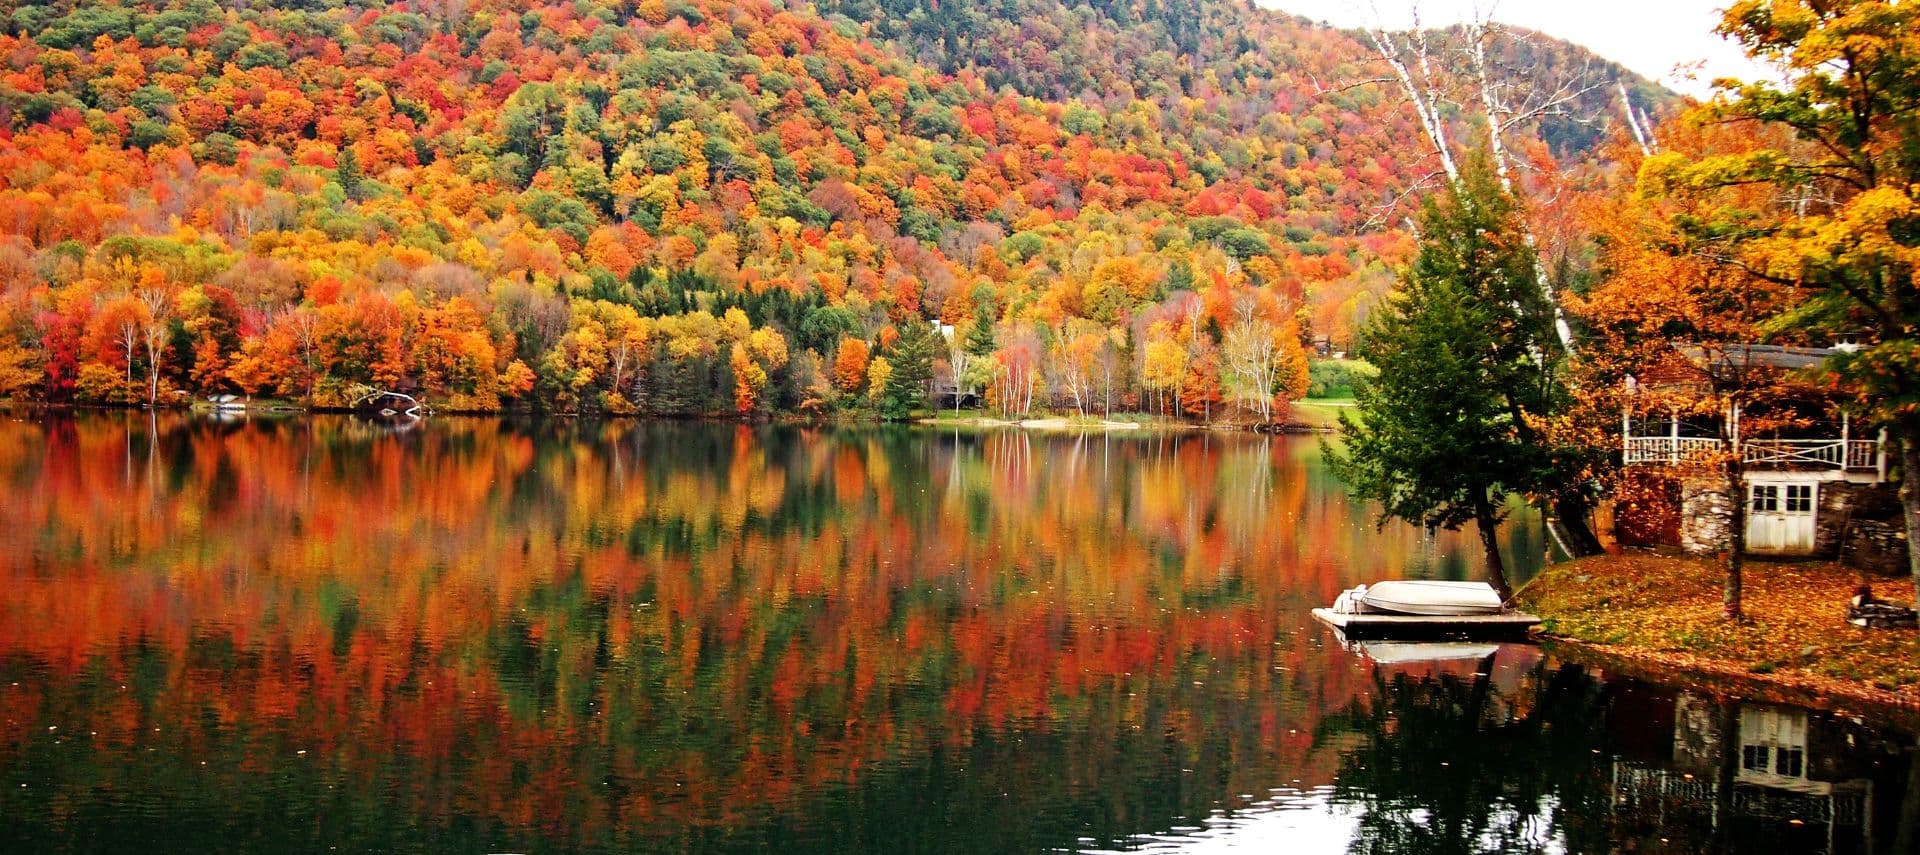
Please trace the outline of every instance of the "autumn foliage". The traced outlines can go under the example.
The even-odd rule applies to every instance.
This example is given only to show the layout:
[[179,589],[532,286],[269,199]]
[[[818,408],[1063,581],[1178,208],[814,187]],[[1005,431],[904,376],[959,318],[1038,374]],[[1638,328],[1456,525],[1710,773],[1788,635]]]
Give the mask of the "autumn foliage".
[[[832,362],[849,337],[892,361],[886,330],[940,321],[961,338],[985,324],[1008,353],[979,354],[978,372],[936,371],[952,387],[1029,407],[1090,407],[1097,368],[1100,407],[1215,414],[1220,403],[1263,415],[1295,390],[1235,359],[1225,333],[1237,305],[1259,303],[1293,346],[1316,333],[1344,341],[1411,245],[1398,230],[1367,230],[1378,207],[1425,174],[1411,114],[1366,89],[1325,92],[1318,82],[1362,75],[1369,53],[1346,34],[1221,2],[1133,14],[1085,10],[1081,28],[1055,32],[1065,53],[1025,48],[990,63],[931,60],[900,22],[932,12],[929,26],[977,35],[939,43],[963,51],[1022,37],[957,6],[841,3],[795,8],[764,2],[446,3],[338,6],[190,1],[21,5],[0,41],[0,395],[54,401],[162,405],[223,391],[342,406],[370,387],[415,392],[442,409],[716,414],[862,404],[870,397]],[[1161,26],[1207,74],[1172,73]],[[1101,54],[1082,38],[1113,40],[1119,53]],[[1065,89],[1044,81],[1092,75]],[[1076,68],[1040,68],[1079,55]],[[1065,13],[1038,3],[1036,19]]]

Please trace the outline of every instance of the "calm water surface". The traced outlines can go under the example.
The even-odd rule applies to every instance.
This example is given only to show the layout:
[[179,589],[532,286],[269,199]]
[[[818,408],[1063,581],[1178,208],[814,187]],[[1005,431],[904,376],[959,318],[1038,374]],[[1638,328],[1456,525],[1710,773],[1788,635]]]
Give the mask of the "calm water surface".
[[[1920,795],[1911,737],[1860,721],[1637,683],[1550,659],[1533,647],[1346,645],[1306,616],[1346,586],[1389,576],[1463,578],[1477,570],[1470,538],[1375,525],[1320,465],[1314,441],[1236,436],[1154,437],[435,419],[403,433],[343,418],[221,424],[168,416],[15,414],[0,422],[0,851],[1024,851],[1141,850],[1337,852],[1614,851],[1913,852]],[[1538,520],[1520,515],[1507,540],[1523,576],[1543,560]]]

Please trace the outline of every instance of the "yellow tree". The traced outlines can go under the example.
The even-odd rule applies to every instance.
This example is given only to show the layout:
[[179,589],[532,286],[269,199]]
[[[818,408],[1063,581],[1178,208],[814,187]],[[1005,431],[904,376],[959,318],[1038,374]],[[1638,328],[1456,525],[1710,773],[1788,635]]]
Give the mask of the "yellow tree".
[[754,330],[732,346],[729,363],[735,379],[734,399],[737,411],[744,415],[764,407],[764,391],[769,381],[770,373],[781,369],[787,364],[789,353],[785,339],[775,330],[763,327]]
[[1271,292],[1263,288],[1250,288],[1235,296],[1222,350],[1223,361],[1229,380],[1227,387],[1231,395],[1258,414],[1262,425],[1272,423],[1276,405],[1296,399],[1305,393],[1308,379],[1306,353],[1300,343],[1297,323]]
[[1187,373],[1188,347],[1175,339],[1169,322],[1161,321],[1151,325],[1147,332],[1148,341],[1144,350],[1141,372],[1144,387],[1161,400],[1155,407],[1156,414],[1166,411],[1165,399],[1170,393],[1177,401],[1180,387]]
[[[1674,181],[1705,187],[1763,182],[1793,202],[1793,214],[1777,228],[1755,231],[1738,258],[1762,276],[1806,290],[1807,302],[1782,322],[1859,335],[1861,348],[1830,361],[1835,380],[1853,393],[1859,414],[1887,425],[1901,448],[1902,496],[1909,543],[1920,543],[1920,244],[1920,73],[1920,5],[1908,0],[1740,0],[1726,9],[1719,32],[1740,43],[1749,55],[1780,70],[1774,80],[1743,84],[1707,108],[1714,118],[1754,122],[1790,132],[1796,143],[1708,158],[1694,164],[1668,162]],[[1910,549],[1910,573],[1920,598],[1920,549]]]

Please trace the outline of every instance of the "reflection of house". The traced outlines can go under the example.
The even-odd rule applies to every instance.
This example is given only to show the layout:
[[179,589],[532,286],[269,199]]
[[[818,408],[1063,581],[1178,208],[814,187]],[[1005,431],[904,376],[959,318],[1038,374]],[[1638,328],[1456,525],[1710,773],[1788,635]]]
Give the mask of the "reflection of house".
[[1903,824],[1915,821],[1911,810],[1902,811],[1912,751],[1853,721],[1793,708],[1719,701],[1690,693],[1624,682],[1608,726],[1618,750],[1613,766],[1613,820],[1623,849],[1628,839],[1663,840],[1672,851],[1700,850],[1715,839],[1732,842],[1734,851],[1875,853],[1891,851]]
[[[1841,550],[1850,520],[1872,525],[1860,508],[1881,505],[1879,494],[1891,495],[1884,431],[1860,427],[1839,410],[1832,392],[1797,378],[1833,354],[1834,350],[1753,345],[1710,350],[1697,347],[1678,348],[1674,358],[1629,380],[1629,405],[1623,413],[1623,456],[1636,498],[1620,525],[1623,541],[1644,545],[1673,544],[1697,553],[1723,549],[1730,510],[1721,461],[1736,453],[1747,472],[1740,501],[1746,506],[1746,550],[1757,554],[1831,556]],[[1736,386],[1768,390],[1763,399],[1707,417],[1689,417],[1668,408],[1672,401],[1716,387],[1723,390]]]

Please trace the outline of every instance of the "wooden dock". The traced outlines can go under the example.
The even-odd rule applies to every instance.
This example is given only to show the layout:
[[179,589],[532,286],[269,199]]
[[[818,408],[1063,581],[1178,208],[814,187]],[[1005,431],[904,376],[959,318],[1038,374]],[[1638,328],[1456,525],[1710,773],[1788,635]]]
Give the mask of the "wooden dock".
[[1327,608],[1315,608],[1311,611],[1315,618],[1353,639],[1493,639],[1525,637],[1529,628],[1542,622],[1540,617],[1520,612],[1510,612],[1492,615],[1434,616],[1388,614],[1341,614]]

